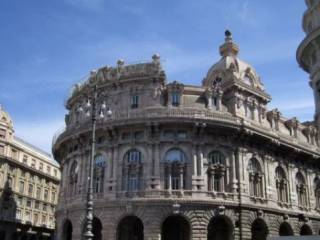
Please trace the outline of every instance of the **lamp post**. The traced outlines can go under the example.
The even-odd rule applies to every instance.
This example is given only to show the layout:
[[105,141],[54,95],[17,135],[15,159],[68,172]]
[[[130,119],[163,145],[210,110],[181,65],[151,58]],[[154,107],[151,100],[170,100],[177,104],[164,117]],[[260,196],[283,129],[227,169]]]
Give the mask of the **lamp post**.
[[[98,99],[97,85],[95,84],[93,88],[93,91],[92,104],[90,104],[89,100],[88,99],[87,106],[89,109],[91,105],[91,125],[92,127],[91,150],[91,154],[89,160],[89,167],[88,186],[87,190],[86,209],[86,229],[83,235],[86,240],[92,240],[94,236],[93,231],[92,233],[93,225],[93,180],[94,162],[95,152],[96,134],[97,108],[97,97]],[[103,112],[106,108],[106,104],[103,102],[100,109],[99,114],[99,118],[104,118],[104,116]],[[111,116],[112,113],[109,107],[106,112],[107,116]],[[88,111],[86,115],[90,116],[90,111]],[[96,72],[95,74],[95,78],[97,76]]]

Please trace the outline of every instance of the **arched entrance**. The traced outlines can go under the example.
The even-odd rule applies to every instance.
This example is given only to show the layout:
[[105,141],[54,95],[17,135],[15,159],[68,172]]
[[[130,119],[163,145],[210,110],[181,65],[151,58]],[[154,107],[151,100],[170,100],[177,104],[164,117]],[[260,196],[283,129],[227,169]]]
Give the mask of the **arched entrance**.
[[166,218],[162,225],[161,234],[161,240],[189,240],[191,239],[190,234],[190,226],[187,220],[181,216],[175,215],[177,216],[170,216]]
[[98,218],[94,217],[93,220],[92,230],[93,236],[94,234],[93,240],[102,240],[102,235],[101,230],[102,232],[102,226],[101,222]]
[[280,225],[279,232],[279,236],[293,236],[294,234],[293,230],[290,224],[286,222],[284,222]]
[[252,238],[250,239],[255,240],[266,240],[267,238],[268,232],[268,228],[266,224],[263,219],[257,218],[252,224],[251,228]]
[[305,224],[301,227],[300,231],[300,235],[312,235],[313,233],[312,234],[312,229],[306,224]]
[[68,219],[66,220],[65,221],[63,227],[62,239],[65,240],[72,240],[72,235],[73,229],[71,221]]
[[233,226],[231,220],[229,219],[225,216],[220,216],[216,217],[213,217],[210,221],[210,222],[208,226],[208,232],[207,239],[210,240],[232,240],[233,238]]
[[143,232],[144,230],[143,224],[141,220],[138,217],[134,216],[128,216],[124,218],[123,218],[118,225],[117,230],[117,240],[143,240],[144,238]]

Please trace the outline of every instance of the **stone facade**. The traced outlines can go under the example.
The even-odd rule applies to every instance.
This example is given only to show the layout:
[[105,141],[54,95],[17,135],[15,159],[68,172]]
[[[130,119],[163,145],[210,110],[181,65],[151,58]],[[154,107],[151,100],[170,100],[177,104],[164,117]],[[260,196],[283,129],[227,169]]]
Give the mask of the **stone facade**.
[[14,135],[13,123],[8,113],[0,108],[0,240],[23,239],[52,239],[54,234],[55,224],[55,209],[58,199],[60,176],[59,164],[48,154],[33,146]]
[[316,107],[315,112],[315,116],[316,124],[319,128],[320,124],[320,68],[320,6],[320,0],[306,0],[307,8],[304,14],[303,19],[303,30],[305,31],[306,35],[305,39],[301,43],[297,51],[297,59],[300,65],[304,70],[310,74],[310,85],[314,91],[315,105]]
[[268,236],[279,236],[320,234],[320,153],[318,128],[311,122],[301,123],[295,118],[287,119],[276,109],[268,110],[267,105],[271,98],[266,92],[262,82],[253,67],[238,58],[239,47],[233,42],[231,33],[227,30],[225,42],[220,48],[221,59],[210,68],[201,86],[191,86],[176,82],[168,83],[158,55],[154,55],[149,63],[125,65],[124,61],[119,60],[116,67],[107,66],[91,73],[89,79],[83,83],[75,85],[73,92],[67,102],[66,129],[54,138],[53,153],[62,165],[62,180],[57,215],[58,224],[57,228],[58,240],[82,239],[85,218],[87,183],[89,168],[91,129],[91,108],[94,85],[98,88],[96,141],[97,146],[94,164],[94,212],[93,231],[96,239],[124,240],[139,239],[155,240],[184,239],[264,239]]

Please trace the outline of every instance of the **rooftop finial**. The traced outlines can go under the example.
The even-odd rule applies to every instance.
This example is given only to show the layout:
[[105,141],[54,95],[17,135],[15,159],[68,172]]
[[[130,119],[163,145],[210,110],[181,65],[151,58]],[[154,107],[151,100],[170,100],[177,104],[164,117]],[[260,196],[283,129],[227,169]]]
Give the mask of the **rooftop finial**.
[[225,32],[226,39],[227,38],[231,38],[232,37],[232,33],[227,29]]
[[220,53],[223,57],[228,56],[235,56],[237,55],[239,51],[239,47],[232,41],[232,35],[231,31],[227,30],[225,32],[225,43],[221,46],[220,47]]

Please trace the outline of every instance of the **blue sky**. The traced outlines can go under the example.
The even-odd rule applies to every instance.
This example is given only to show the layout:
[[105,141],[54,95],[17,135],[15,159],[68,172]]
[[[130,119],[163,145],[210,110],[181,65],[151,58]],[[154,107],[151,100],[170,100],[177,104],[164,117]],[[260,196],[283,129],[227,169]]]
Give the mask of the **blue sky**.
[[240,45],[240,58],[249,62],[255,67],[272,99],[268,109],[278,107],[286,117],[297,116],[301,121],[312,120],[314,111],[312,91],[308,84],[308,76],[298,65],[295,58],[296,49],[304,36],[301,25],[302,16],[306,7],[303,0],[271,0],[267,1],[257,0],[164,0],[160,1],[150,0],[32,0],[25,1],[9,0],[1,0],[0,7],[1,36],[0,41],[0,79],[1,83],[0,102],[13,118],[17,135],[47,151],[51,150],[51,140],[55,131],[63,127],[65,110],[63,103],[67,96],[72,85],[85,77],[91,70],[104,65],[114,65],[120,57],[128,63],[150,60],[153,53],[160,53],[169,81],[176,80],[189,84],[200,84],[210,66],[219,60],[218,47],[224,42],[224,29],[231,29],[234,40]]

